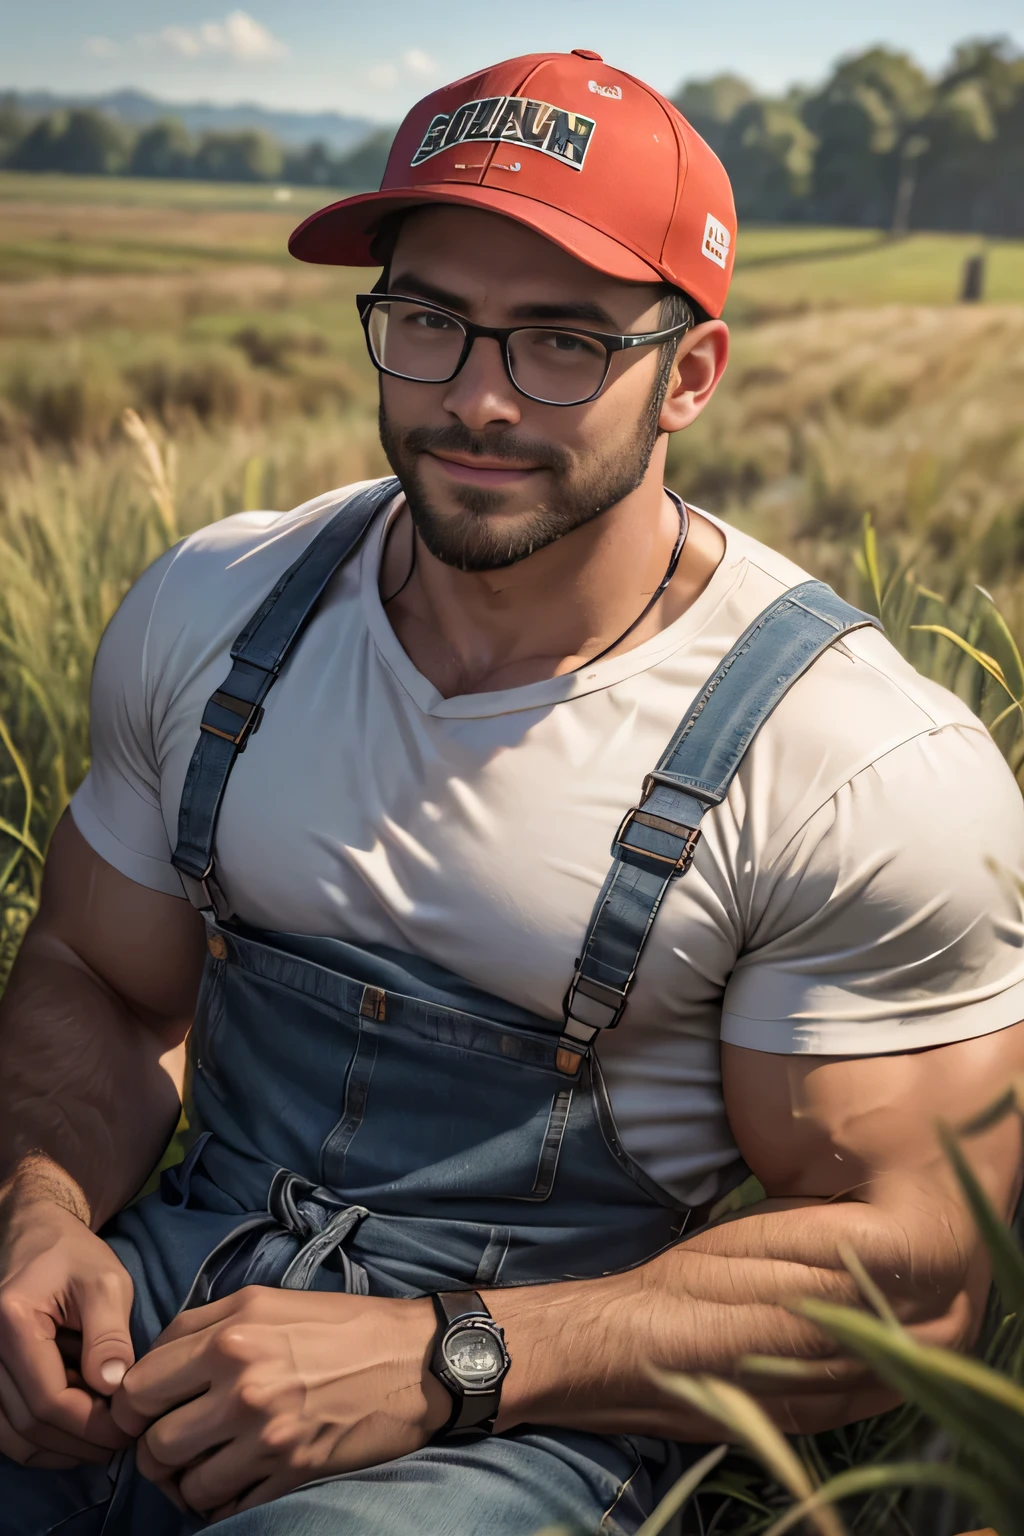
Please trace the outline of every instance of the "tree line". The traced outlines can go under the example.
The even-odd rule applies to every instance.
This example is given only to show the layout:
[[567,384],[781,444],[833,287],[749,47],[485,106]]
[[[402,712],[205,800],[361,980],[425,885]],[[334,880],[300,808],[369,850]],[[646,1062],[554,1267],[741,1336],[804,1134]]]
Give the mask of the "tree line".
[[879,47],[840,61],[818,91],[792,90],[780,99],[759,97],[744,80],[730,74],[684,84],[673,100],[722,158],[732,179],[741,219],[882,227],[900,233],[910,228],[965,230],[1007,235],[1024,235],[1024,57],[1006,39],[968,41],[957,47],[947,68],[933,80],[907,55]]
[[[963,230],[1024,236],[1024,56],[1006,39],[964,41],[937,78],[930,78],[908,55],[879,47],[839,61],[820,89],[794,88],[779,98],[758,95],[746,81],[729,74],[684,83],[672,99],[719,154],[732,177],[740,218],[776,222],[802,222],[881,227],[900,233],[911,228]],[[0,102],[0,165],[12,170],[284,182],[342,188],[365,188],[379,184],[394,130],[382,129],[347,154],[334,154],[320,141],[292,151],[260,131],[208,131],[195,138],[173,117],[134,132],[96,109],[76,108],[26,120],[12,97]]]
[[319,141],[298,149],[286,148],[262,130],[211,130],[193,136],[177,118],[169,117],[135,131],[108,114],[91,107],[65,108],[31,120],[22,112],[13,94],[0,101],[0,167],[15,171],[218,180],[241,182],[275,182],[345,188],[365,188],[380,182],[394,130],[380,129],[347,154],[336,154]]

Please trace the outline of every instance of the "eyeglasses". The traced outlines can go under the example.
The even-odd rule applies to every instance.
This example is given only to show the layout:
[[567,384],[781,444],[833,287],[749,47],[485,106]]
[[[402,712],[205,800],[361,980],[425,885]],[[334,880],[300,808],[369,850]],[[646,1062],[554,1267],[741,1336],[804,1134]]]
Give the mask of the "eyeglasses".
[[477,338],[498,341],[508,379],[519,393],[538,403],[561,406],[581,405],[595,398],[605,385],[613,353],[678,340],[695,322],[691,312],[683,322],[662,331],[638,334],[613,334],[573,328],[544,326],[484,327],[432,302],[382,294],[360,294],[356,297],[371,359],[381,373],[415,382],[447,383],[462,369]]

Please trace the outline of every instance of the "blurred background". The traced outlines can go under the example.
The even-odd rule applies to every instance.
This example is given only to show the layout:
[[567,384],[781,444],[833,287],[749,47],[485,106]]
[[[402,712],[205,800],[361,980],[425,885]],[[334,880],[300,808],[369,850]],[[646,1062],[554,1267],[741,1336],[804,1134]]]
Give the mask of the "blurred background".
[[[670,95],[729,167],[741,218],[730,307],[734,357],[713,408],[671,446],[669,481],[681,494],[770,543],[884,618],[889,636],[920,669],[957,690],[986,723],[1020,779],[1024,754],[1024,374],[1024,11],[1019,0],[720,3],[519,0],[515,7],[254,0],[254,9],[217,10],[215,0],[0,1],[0,990],[38,897],[43,857],[52,828],[88,766],[88,679],[99,635],[130,584],[165,547],[201,523],[248,508],[286,509],[319,492],[386,469],[376,434],[376,388],[351,300],[365,273],[299,266],[286,255],[287,234],[316,205],[378,184],[396,123],[426,90],[495,60],[524,52],[591,48]],[[1024,1512],[1020,1443],[1024,1418],[1024,1262],[1001,1237],[997,1273],[1013,1314],[984,1345],[1001,1383],[1005,1457],[981,1386],[942,1418],[953,1388],[923,1374],[917,1408],[798,1446],[803,1480],[785,1482],[786,1447],[759,1445],[778,1482],[733,1457],[716,1474],[723,1499],[690,1510],[693,1531],[765,1532],[788,1502],[834,1471],[857,1477],[910,1448],[933,1463],[957,1444],[959,1463],[984,1471],[969,1510],[984,1513],[983,1492],[1008,1488],[1004,1508]],[[956,1509],[875,1491],[847,1515],[850,1531],[953,1536]],[[732,1431],[751,1446],[749,1416]]]

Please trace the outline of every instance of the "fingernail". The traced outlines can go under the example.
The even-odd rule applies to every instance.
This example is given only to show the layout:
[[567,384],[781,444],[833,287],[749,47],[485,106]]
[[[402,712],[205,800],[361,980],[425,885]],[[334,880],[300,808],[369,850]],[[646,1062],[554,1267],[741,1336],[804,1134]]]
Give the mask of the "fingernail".
[[119,1360],[108,1360],[101,1365],[99,1373],[103,1384],[113,1390],[121,1385],[128,1368],[127,1363]]

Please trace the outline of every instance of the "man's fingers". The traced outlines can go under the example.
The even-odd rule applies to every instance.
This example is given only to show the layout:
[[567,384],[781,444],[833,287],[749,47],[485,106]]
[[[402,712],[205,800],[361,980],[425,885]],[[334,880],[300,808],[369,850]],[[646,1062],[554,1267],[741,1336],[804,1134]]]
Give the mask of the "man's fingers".
[[0,1412],[13,1433],[36,1450],[70,1458],[73,1464],[84,1462],[103,1463],[110,1459],[111,1451],[110,1447],[102,1447],[59,1428],[55,1428],[35,1418],[29,1409],[15,1383],[1,1363],[0,1365]]
[[85,1382],[96,1392],[108,1397],[116,1391],[135,1358],[129,1329],[133,1292],[132,1282],[126,1270],[119,1263],[72,1286],[72,1293],[79,1317],[82,1340],[80,1369]]
[[126,1437],[112,1422],[107,1403],[87,1391],[68,1385],[65,1365],[57,1345],[52,1317],[23,1304],[14,1309],[9,1306],[2,1338],[2,1354],[8,1375],[33,1420],[37,1423],[66,1433],[107,1451],[119,1449],[126,1443]]
[[209,1514],[246,1497],[255,1487],[265,1481],[270,1468],[254,1452],[252,1446],[236,1439],[202,1460],[176,1480],[181,1496],[189,1507],[199,1513]]
[[223,1399],[208,1392],[161,1417],[149,1426],[139,1441],[138,1454],[150,1457],[163,1472],[178,1472],[224,1443],[230,1432],[225,1428],[227,1416]]
[[67,1470],[79,1464],[82,1458],[44,1450],[19,1435],[0,1408],[0,1452],[19,1465],[52,1470]]
[[229,1294],[215,1301],[180,1312],[172,1320],[154,1342],[154,1347],[160,1347],[175,1340],[193,1335],[221,1321],[237,1312],[245,1290]]
[[187,1337],[156,1346],[129,1370],[112,1405],[115,1421],[130,1434],[138,1435],[152,1421],[207,1391],[211,1383],[209,1366],[204,1357],[203,1342]]

